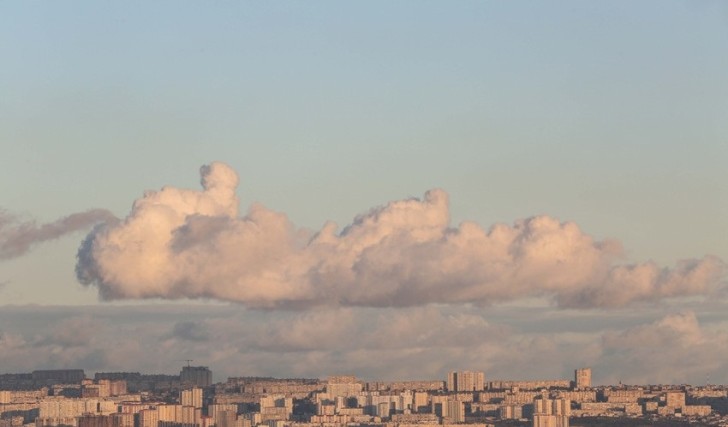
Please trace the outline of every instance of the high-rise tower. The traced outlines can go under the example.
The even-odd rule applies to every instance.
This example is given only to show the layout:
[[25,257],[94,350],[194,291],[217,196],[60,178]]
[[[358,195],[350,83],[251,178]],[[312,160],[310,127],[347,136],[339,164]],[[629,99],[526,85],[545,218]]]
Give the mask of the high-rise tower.
[[202,366],[184,366],[180,374],[180,382],[184,385],[190,385],[200,387],[210,386],[212,383],[212,372],[208,367]]
[[448,374],[447,387],[448,391],[453,392],[482,391],[485,387],[485,374],[481,371],[461,371],[457,372],[451,372]]
[[581,368],[575,370],[575,377],[574,386],[576,389],[580,389],[587,388],[591,387],[591,368]]

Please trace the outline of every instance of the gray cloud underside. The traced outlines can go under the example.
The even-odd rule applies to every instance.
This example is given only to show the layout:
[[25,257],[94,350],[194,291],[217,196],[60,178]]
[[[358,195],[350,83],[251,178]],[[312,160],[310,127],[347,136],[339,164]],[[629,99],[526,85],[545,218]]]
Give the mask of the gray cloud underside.
[[105,222],[112,222],[116,219],[109,211],[101,209],[94,209],[83,212],[75,213],[57,220],[53,222],[39,225],[33,220],[24,221],[0,209],[0,260],[10,259],[23,255],[32,249],[34,245],[47,241],[59,238],[66,234],[82,230],[86,230],[95,224]]
[[451,227],[447,194],[442,190],[429,190],[422,199],[399,200],[371,209],[338,232],[336,224],[328,223],[316,233],[296,228],[285,215],[254,204],[245,216],[238,216],[237,174],[225,164],[215,163],[201,168],[202,191],[170,187],[148,192],[135,202],[129,215],[121,222],[98,227],[88,235],[78,251],[77,276],[83,284],[97,286],[102,299],[178,298],[212,298],[258,308],[302,308],[325,306],[406,307],[436,303],[488,305],[528,297],[550,297],[559,307],[619,307],[642,302],[656,302],[667,298],[713,295],[725,286],[726,264],[716,257],[682,260],[670,269],[653,263],[624,264],[622,246],[614,240],[597,241],[573,224],[542,215],[517,221],[512,225],[498,224],[486,229],[470,221]]
[[576,366],[593,366],[596,383],[703,383],[706,373],[719,384],[728,380],[728,363],[723,356],[728,348],[725,316],[710,320],[710,314],[697,305],[694,310],[676,308],[666,315],[659,310],[594,312],[525,307],[492,310],[487,316],[475,307],[436,306],[403,308],[329,308],[308,312],[271,312],[249,311],[236,306],[42,307],[10,307],[0,313],[0,357],[7,372],[21,372],[44,368],[84,368],[89,373],[100,371],[128,371],[176,373],[187,358],[211,367],[218,382],[229,376],[253,375],[323,377],[333,374],[355,374],[368,379],[443,379],[450,369],[483,369],[489,379],[569,379]]

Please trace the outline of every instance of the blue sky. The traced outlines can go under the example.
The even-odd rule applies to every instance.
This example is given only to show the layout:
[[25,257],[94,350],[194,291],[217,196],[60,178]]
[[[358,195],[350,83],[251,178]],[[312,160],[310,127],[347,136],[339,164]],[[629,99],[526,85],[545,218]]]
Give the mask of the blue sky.
[[[198,167],[219,159],[238,171],[242,213],[254,201],[286,214],[295,225],[317,230],[329,219],[346,226],[356,215],[389,201],[421,196],[429,188],[444,188],[449,194],[452,223],[471,219],[484,227],[541,214],[576,222],[587,235],[621,240],[628,262],[654,260],[662,265],[709,254],[728,260],[728,78],[728,6],[721,1],[391,2],[0,2],[0,208],[43,223],[90,208],[104,208],[123,218],[143,192],[168,186],[199,189]],[[79,286],[74,275],[75,255],[84,233],[74,233],[38,246],[22,257],[0,262],[0,304],[97,304],[96,289]]]
[[[486,226],[542,213],[577,222],[588,234],[619,239],[637,260],[655,259],[664,263],[709,253],[728,258],[725,160],[728,156],[728,55],[728,12],[721,2],[622,2],[369,2],[363,3],[317,2],[203,3],[167,2],[83,3],[5,2],[0,5],[0,135],[5,159],[0,175],[4,209],[46,221],[91,207],[106,207],[122,217],[143,191],[169,185],[196,188],[196,168],[217,159],[231,164],[241,176],[240,195],[244,209],[253,200],[288,214],[297,225],[316,228],[331,218],[342,225],[370,207],[440,187],[450,192],[454,222],[469,218]],[[23,277],[23,267],[5,262],[14,286],[41,288]],[[79,241],[71,236],[56,244],[63,253]]]

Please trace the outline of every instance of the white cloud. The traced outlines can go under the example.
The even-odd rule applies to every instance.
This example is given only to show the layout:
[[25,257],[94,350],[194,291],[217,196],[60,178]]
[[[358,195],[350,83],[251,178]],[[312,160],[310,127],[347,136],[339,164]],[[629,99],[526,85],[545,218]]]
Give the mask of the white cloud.
[[235,171],[220,162],[201,167],[203,191],[169,188],[145,193],[122,222],[100,226],[89,234],[78,252],[77,276],[82,283],[97,286],[103,299],[166,298],[213,298],[259,308],[303,308],[317,306],[347,306],[386,307],[416,306],[434,303],[484,305],[536,296],[552,297],[561,307],[619,307],[638,302],[658,301],[665,298],[711,294],[721,287],[726,270],[724,262],[714,257],[681,261],[672,269],[649,263],[621,265],[622,250],[619,243],[611,240],[596,241],[574,224],[542,215],[517,221],[511,226],[499,223],[486,230],[471,221],[450,227],[447,194],[442,190],[429,190],[423,198],[395,201],[363,213],[338,234],[336,224],[328,223],[315,235],[295,227],[286,216],[254,203],[245,216],[238,216],[235,191],[238,181]]

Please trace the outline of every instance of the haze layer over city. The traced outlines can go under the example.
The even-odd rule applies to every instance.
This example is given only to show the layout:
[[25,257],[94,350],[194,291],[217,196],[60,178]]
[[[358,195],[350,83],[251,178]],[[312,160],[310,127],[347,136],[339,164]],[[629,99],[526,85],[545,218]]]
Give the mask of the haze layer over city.
[[492,379],[520,381],[572,379],[576,368],[591,367],[593,385],[678,384],[728,384],[726,266],[728,255],[728,54],[728,5],[718,1],[395,2],[105,3],[0,2],[0,374],[82,368],[90,378],[101,371],[177,375],[185,360],[211,368],[216,383],[231,377],[317,378],[353,375],[362,381],[443,380],[452,372],[484,372]]

